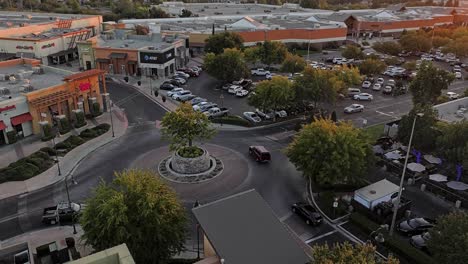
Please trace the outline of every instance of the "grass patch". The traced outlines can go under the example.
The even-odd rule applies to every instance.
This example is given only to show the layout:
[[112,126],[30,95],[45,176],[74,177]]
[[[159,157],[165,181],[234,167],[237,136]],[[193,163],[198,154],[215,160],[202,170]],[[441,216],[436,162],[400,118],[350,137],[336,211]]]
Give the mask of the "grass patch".
[[368,136],[372,143],[376,142],[378,138],[379,138],[384,135],[384,130],[385,124],[377,124],[379,125],[375,125],[367,127],[363,129],[365,134]]

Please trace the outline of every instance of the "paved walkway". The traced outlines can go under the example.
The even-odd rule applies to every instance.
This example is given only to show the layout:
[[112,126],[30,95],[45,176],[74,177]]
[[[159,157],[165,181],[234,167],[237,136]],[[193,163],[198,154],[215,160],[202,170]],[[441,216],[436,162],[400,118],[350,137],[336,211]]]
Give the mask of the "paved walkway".
[[[24,181],[8,182],[0,184],[0,200],[13,196],[32,191],[37,190],[62,180],[73,172],[78,165],[88,154],[120,137],[125,133],[128,126],[128,122],[124,112],[121,110],[114,107],[113,110],[113,120],[115,137],[112,136],[112,129],[100,136],[89,141],[84,144],[77,147],[63,157],[59,157],[62,176],[59,176],[57,172],[57,166],[53,166],[46,171],[34,177]],[[25,148],[23,150],[24,154],[36,151],[44,146],[50,146],[50,142],[42,142],[37,144],[33,143],[28,146],[28,144],[24,144]],[[105,113],[95,119],[97,123],[106,123],[110,124],[110,113]],[[67,138],[69,136],[63,136],[55,140],[61,141]],[[16,155],[13,151],[14,147],[11,148],[9,155],[13,156]],[[93,127],[93,122],[87,121]],[[82,128],[76,132],[78,132],[86,128]]]

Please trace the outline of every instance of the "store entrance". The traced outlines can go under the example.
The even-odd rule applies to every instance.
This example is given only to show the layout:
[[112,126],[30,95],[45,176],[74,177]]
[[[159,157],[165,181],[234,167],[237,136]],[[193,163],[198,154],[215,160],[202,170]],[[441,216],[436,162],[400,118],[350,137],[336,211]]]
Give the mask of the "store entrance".
[[0,146],[3,145],[7,144],[6,143],[5,137],[4,130],[0,130]]

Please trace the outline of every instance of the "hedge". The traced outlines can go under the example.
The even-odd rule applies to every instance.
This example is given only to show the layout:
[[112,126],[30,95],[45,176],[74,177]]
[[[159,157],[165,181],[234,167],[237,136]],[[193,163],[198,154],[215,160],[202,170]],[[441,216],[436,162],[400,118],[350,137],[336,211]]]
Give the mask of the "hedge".
[[249,127],[251,126],[251,123],[248,121],[238,116],[224,116],[226,117],[214,118],[211,121],[214,123],[228,124],[240,126]]
[[44,141],[48,141],[55,137],[56,136],[52,133],[52,129],[50,125],[49,124],[45,124],[47,125],[44,125],[42,129],[43,129],[44,135],[41,140]]
[[15,131],[8,131],[6,134],[8,139],[8,143],[11,144],[16,143],[17,141],[17,135]]
[[59,120],[60,124],[60,130],[59,130],[61,134],[65,134],[69,132],[71,129],[70,124],[67,118],[63,118]]
[[95,117],[96,117],[102,114],[100,107],[100,104],[98,102],[94,102],[92,105],[92,116]]
[[[424,264],[436,264],[435,260],[420,250],[412,246],[406,241],[396,236],[391,237],[387,234],[383,233],[385,239],[384,246],[395,253],[400,255],[411,263]],[[355,212],[350,215],[350,221],[357,226],[363,231],[368,234],[378,229],[381,226],[359,213]]]
[[83,112],[79,112],[75,113],[76,120],[75,127],[77,128],[85,126],[87,124],[85,120],[85,116]]

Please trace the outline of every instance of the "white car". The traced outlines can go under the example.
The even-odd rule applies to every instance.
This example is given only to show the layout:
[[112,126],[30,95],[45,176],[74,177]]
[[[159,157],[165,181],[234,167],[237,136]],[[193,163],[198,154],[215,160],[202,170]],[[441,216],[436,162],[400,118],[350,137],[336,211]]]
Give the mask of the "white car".
[[376,91],[380,91],[382,86],[380,83],[375,83],[372,88],[372,90]]
[[191,93],[190,91],[186,90],[179,92],[173,95],[172,98],[178,101],[189,100],[185,98],[188,98],[193,99],[189,97],[193,97],[192,96],[194,97]]
[[395,84],[396,84],[394,79],[390,79],[387,81],[387,85],[391,86],[395,86]]
[[332,62],[334,63],[332,64],[341,64],[342,60],[346,60],[343,58],[333,58]]
[[456,72],[454,73],[456,78],[458,79],[462,79],[462,76],[461,72]]
[[243,97],[248,95],[249,91],[247,90],[242,89],[242,90],[237,91],[236,94],[237,97]]
[[237,85],[231,85],[228,90],[228,93],[231,94],[235,94],[239,91],[243,89],[241,86]]
[[174,76],[176,77],[171,78],[175,80],[176,80],[182,84],[182,85],[186,83],[186,80],[180,77]]
[[184,72],[180,71],[176,71],[175,74],[177,75],[181,75],[186,77],[184,78],[190,78],[190,75]]
[[265,76],[265,77],[267,80],[271,80],[273,76],[273,74],[269,73],[268,72]]
[[381,84],[381,85],[386,81],[382,78],[378,78],[377,81],[377,83]]
[[255,69],[251,70],[251,74],[255,76],[267,76],[265,75],[270,74],[270,72],[262,68],[257,68],[259,69]]
[[240,85],[244,80],[242,77],[241,79],[237,81],[233,81],[232,84],[235,85]]
[[262,122],[261,121],[261,119],[256,113],[252,112],[244,112],[243,114],[244,118],[251,122],[256,123]]
[[454,92],[448,92],[446,93],[447,97],[448,97],[452,100],[458,99],[459,98],[459,94],[458,94]]
[[280,111],[275,111],[275,116],[280,118],[287,117],[287,112],[284,110],[278,110]]
[[256,108],[255,113],[263,119],[269,120],[274,118],[273,117],[272,113],[266,113],[258,109],[257,110]]
[[184,91],[184,89],[182,88],[175,88],[171,90],[172,91],[167,92],[167,96],[170,97],[171,97],[175,94],[179,92]]
[[202,102],[198,103],[199,104],[193,106],[193,108],[192,106],[193,110],[198,111],[200,111],[201,107],[203,107],[203,106],[211,104],[210,102]]
[[353,99],[356,100],[360,101],[363,100],[369,101],[373,100],[373,95],[366,93],[361,93],[357,95],[354,95]]
[[370,88],[372,84],[371,83],[370,81],[364,81],[362,85],[362,88]]
[[349,106],[345,108],[344,107],[344,112],[347,113],[351,113],[362,112],[364,110],[364,106],[359,104],[353,104]]

